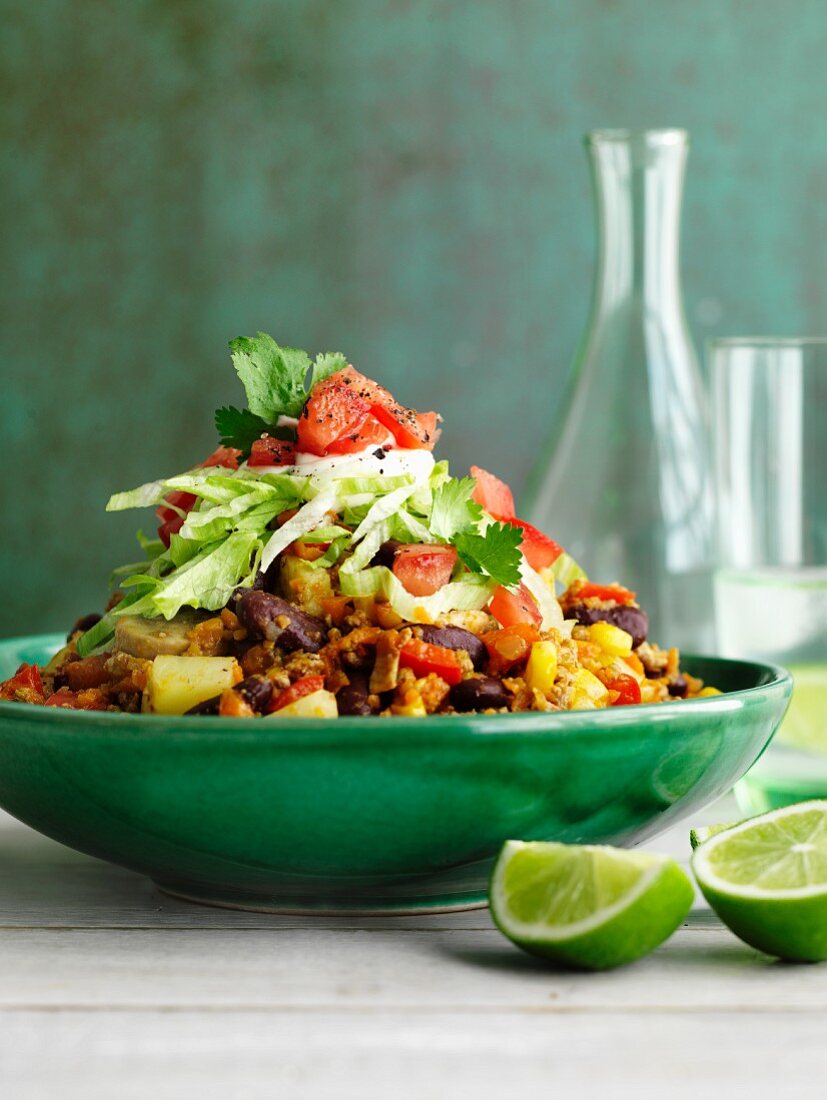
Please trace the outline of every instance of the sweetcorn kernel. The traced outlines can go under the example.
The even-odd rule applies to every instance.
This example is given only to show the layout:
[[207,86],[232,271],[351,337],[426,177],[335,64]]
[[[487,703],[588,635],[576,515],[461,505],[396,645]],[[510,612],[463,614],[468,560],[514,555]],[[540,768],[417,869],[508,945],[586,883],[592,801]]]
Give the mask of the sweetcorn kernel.
[[609,622],[596,622],[588,628],[590,641],[598,645],[607,654],[613,657],[626,657],[632,653],[632,636],[627,632]]
[[713,696],[721,694],[721,690],[711,686],[709,686],[704,688],[698,693],[698,697],[706,697]]
[[551,693],[556,678],[558,662],[556,644],[552,641],[533,642],[524,677],[526,683],[531,689],[535,689],[546,695]]
[[572,709],[585,709],[603,707],[607,705],[609,697],[608,689],[595,675],[586,669],[579,669],[574,677],[573,684]]
[[415,687],[411,686],[397,692],[397,698],[391,706],[391,710],[394,715],[412,717],[423,717],[427,715],[427,711],[421,695]]

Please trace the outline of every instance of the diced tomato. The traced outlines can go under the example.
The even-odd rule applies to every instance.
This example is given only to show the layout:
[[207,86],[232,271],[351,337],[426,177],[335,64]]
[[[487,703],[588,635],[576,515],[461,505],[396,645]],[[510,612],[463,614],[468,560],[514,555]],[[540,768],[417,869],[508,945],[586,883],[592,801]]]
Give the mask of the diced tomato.
[[0,699],[8,701],[16,701],[32,703],[42,703],[44,694],[44,689],[38,665],[23,663],[18,668],[15,675],[0,685]]
[[636,597],[635,593],[618,584],[603,585],[590,582],[580,582],[576,589],[572,585],[571,593],[578,599],[596,598],[605,601],[615,601],[620,604],[628,604],[634,601]]
[[497,520],[510,520],[516,518],[514,502],[512,491],[506,483],[482,468],[472,465],[470,469],[471,476],[476,479],[476,485],[473,496],[474,501]]
[[17,670],[12,681],[17,687],[24,687],[42,694],[44,690],[40,672],[37,665],[22,663]]
[[435,673],[448,684],[453,685],[460,682],[462,678],[462,669],[456,652],[450,649],[424,642],[420,639],[413,639],[400,650],[400,666],[410,668],[417,677],[423,677],[431,673]]
[[345,372],[338,372],[314,387],[299,419],[297,434],[297,450],[322,456],[333,442],[357,430],[371,411],[370,403],[358,393],[355,387],[339,376]]
[[622,674],[607,682],[605,686],[611,691],[617,693],[617,697],[612,701],[611,706],[637,704],[641,702],[641,691],[640,684],[633,676]]
[[172,520],[181,518],[175,509],[178,508],[187,513],[194,505],[197,498],[191,493],[180,491],[173,491],[164,498],[165,503],[156,508],[156,515],[162,524]]
[[357,371],[352,365],[348,366],[335,374],[335,378],[341,383],[349,387],[357,395],[370,406],[375,405],[389,406],[395,404],[395,400],[389,391],[371,379]]
[[411,544],[398,547],[395,554],[393,564],[393,572],[408,592],[415,596],[427,596],[436,592],[449,581],[457,559],[457,550],[453,547],[436,544]]
[[[359,417],[352,416],[347,424],[337,429],[335,418],[323,420],[321,428],[328,428],[328,432],[318,431],[318,423],[302,428],[306,420],[316,415],[316,400],[322,398],[322,414],[329,414],[327,390],[339,395],[342,408],[360,408],[387,431],[391,432],[399,447],[430,451],[439,437],[437,422],[439,418],[435,412],[418,412],[403,405],[386,389],[349,365],[314,388],[299,421],[299,450],[311,450],[305,443],[320,445],[323,438],[324,451],[312,450],[313,454],[347,454],[352,450],[359,450],[373,442],[384,442],[386,434],[379,438],[376,428],[369,424],[361,429]],[[363,431],[371,434],[369,438],[348,448],[348,438]]]
[[534,598],[524,584],[520,584],[518,592],[514,593],[502,586],[497,588],[488,606],[490,612],[502,626],[506,627],[521,623],[527,623],[539,626],[542,621],[542,614]]
[[253,442],[248,463],[249,467],[293,465],[295,457],[295,445],[289,441],[277,439],[268,434]]
[[108,699],[99,689],[95,688],[74,692],[64,686],[45,700],[45,705],[82,710],[106,710],[108,706]]
[[238,468],[241,451],[232,447],[219,446],[200,466],[204,468],[209,467],[219,466],[232,469]]
[[279,694],[269,708],[270,713],[279,710],[305,696],[311,694],[324,688],[324,677],[320,675],[314,675],[300,678]]
[[523,541],[521,545],[521,549],[528,563],[533,569],[538,570],[548,567],[563,553],[563,549],[552,539],[532,525],[520,519],[515,519],[507,522],[520,527],[523,533]]
[[373,405],[372,414],[392,433],[397,444],[403,448],[432,450],[439,436],[437,425],[438,418],[436,413],[420,413],[394,402],[392,406]]
[[533,624],[522,622],[497,630],[483,634],[482,639],[488,651],[490,670],[495,673],[503,672],[528,657],[533,643],[540,640],[540,633]]
[[[195,505],[197,499],[193,494],[181,491],[172,491],[165,499],[165,503],[156,509],[156,515],[160,522],[158,536],[166,547],[169,548],[171,535],[178,532],[183,525],[184,519],[176,509],[187,512]],[[198,467],[202,468],[220,466],[233,469],[237,468],[241,452],[234,448],[220,446]]]
[[159,526],[158,531],[158,536],[166,548],[169,548],[172,534],[178,533],[185,522],[185,517],[174,515],[171,519],[166,521]]
[[375,416],[368,414],[359,426],[347,434],[335,440],[327,447],[326,454],[346,454],[360,451],[369,447],[378,447],[388,440],[388,430]]

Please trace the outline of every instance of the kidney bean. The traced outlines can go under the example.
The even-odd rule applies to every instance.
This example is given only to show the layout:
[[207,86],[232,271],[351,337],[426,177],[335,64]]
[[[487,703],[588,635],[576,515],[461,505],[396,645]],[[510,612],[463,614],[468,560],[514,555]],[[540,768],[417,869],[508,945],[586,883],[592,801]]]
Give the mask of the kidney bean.
[[427,643],[454,650],[466,650],[476,670],[480,670],[484,666],[487,655],[487,650],[481,639],[469,631],[459,627],[451,626],[442,627],[426,625],[417,628],[422,640]]
[[234,688],[257,713],[264,714],[267,710],[274,694],[273,682],[266,677],[259,675],[252,675],[239,683]]
[[326,627],[322,621],[304,612],[286,600],[266,592],[253,590],[245,592],[240,601],[238,614],[250,633],[254,636],[267,639],[286,651],[300,650],[315,653],[323,646],[326,636]]
[[232,611],[237,611],[237,606],[246,592],[264,590],[267,588],[267,575],[259,569],[256,574],[253,583],[250,587],[237,587],[233,592],[227,604],[227,608]]
[[89,630],[101,620],[102,616],[97,613],[91,613],[78,619],[67,636],[67,641],[78,631],[85,632]]
[[368,701],[368,683],[366,677],[354,672],[348,672],[350,682],[339,690],[336,696],[338,710],[341,715],[366,715],[371,714],[372,710]]
[[369,564],[372,566],[385,566],[392,569],[397,551],[404,544],[397,539],[390,539],[383,543],[379,548]]
[[493,677],[485,676],[476,676],[464,680],[452,687],[449,694],[449,701],[456,710],[464,712],[506,707],[509,701],[509,695],[501,681]]
[[197,704],[184,713],[188,715],[218,715],[221,700],[221,696],[217,695],[201,702]]
[[683,674],[679,673],[672,679],[668,682],[667,687],[670,696],[674,697],[683,698],[687,696],[689,688],[688,682]]
[[574,618],[582,625],[587,626],[602,621],[614,625],[630,634],[635,648],[645,641],[648,633],[648,617],[642,609],[630,606],[618,606],[608,609],[589,607],[582,604],[574,604],[569,610],[568,615]]

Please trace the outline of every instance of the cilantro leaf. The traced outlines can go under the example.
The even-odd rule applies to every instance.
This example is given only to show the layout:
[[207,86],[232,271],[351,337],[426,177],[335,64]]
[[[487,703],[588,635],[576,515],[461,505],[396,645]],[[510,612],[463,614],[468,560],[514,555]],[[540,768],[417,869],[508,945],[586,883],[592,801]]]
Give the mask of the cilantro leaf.
[[[238,337],[230,342],[233,365],[245,389],[249,413],[262,421],[265,429],[276,422],[280,415],[298,417],[313,387],[347,365],[346,357],[340,353],[323,353],[317,356],[313,364],[305,351],[279,346],[269,334],[259,333],[254,337]],[[231,426],[229,417],[222,413],[222,421],[228,424],[227,434],[239,438],[248,438],[252,429],[252,419],[243,427],[236,416]],[[310,386],[305,385],[310,373]]]
[[306,352],[296,349],[282,348],[267,334],[259,333],[254,337],[238,337],[230,342],[233,365],[245,389],[249,411],[269,423],[275,423],[279,415],[298,417],[307,398],[305,380],[311,364]]
[[475,478],[450,478],[437,488],[434,493],[429,526],[431,533],[450,542],[458,534],[473,529],[482,517],[482,508],[471,499],[476,485]]
[[215,426],[223,446],[236,448],[242,452],[243,457],[247,457],[254,441],[264,433],[270,430],[266,421],[248,410],[241,410],[231,406],[218,408],[215,413]]
[[522,557],[520,547],[523,537],[522,531],[517,525],[492,523],[481,533],[463,531],[456,535],[453,542],[461,559],[473,572],[484,573],[500,584],[511,587],[520,583],[520,566]]
[[312,366],[309,393],[317,383],[323,381],[334,373],[348,366],[346,357],[341,353],[335,352],[333,353],[320,353],[316,358]]

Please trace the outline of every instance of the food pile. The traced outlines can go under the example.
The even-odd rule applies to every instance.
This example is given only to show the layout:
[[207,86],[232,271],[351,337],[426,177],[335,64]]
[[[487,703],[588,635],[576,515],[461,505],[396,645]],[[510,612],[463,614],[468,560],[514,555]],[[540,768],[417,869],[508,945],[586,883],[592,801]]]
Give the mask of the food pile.
[[422,716],[435,713],[569,710],[663,701],[715,692],[681,669],[676,649],[662,650],[647,640],[648,622],[633,593],[618,584],[594,584],[554,540],[517,517],[509,486],[479,467],[456,479],[432,455],[440,417],[401,406],[387,390],[356,371],[340,353],[310,357],[262,335],[231,341],[232,362],[248,396],[245,410],[226,406],[215,413],[221,446],[191,471],[112,496],[107,510],[154,507],[159,524],[156,539],[138,535],[144,558],[115,570],[108,610],[77,622],[64,648],[43,668],[25,664],[0,687],[0,699],[76,709],[254,717],[369,715]]

